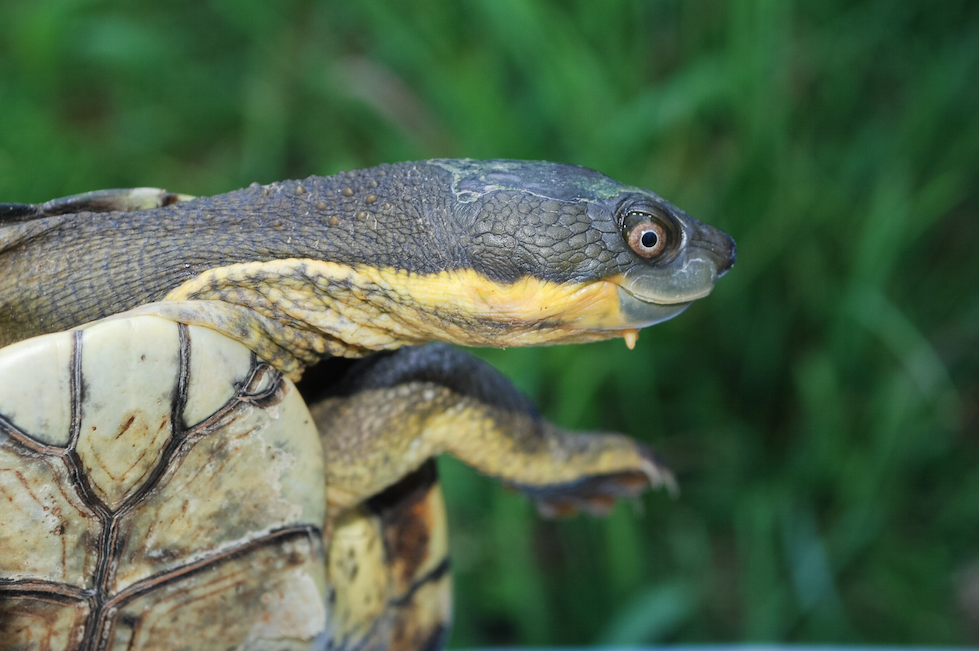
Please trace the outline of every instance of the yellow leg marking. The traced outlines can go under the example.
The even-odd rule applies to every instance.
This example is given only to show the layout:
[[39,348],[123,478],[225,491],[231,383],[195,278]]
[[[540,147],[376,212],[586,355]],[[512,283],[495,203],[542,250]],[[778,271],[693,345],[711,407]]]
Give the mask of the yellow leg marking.
[[338,513],[383,490],[433,456],[446,451],[484,473],[521,486],[549,486],[567,484],[590,477],[620,473],[641,473],[649,486],[675,487],[671,473],[642,454],[641,448],[624,435],[605,433],[573,433],[522,413],[508,412],[456,394],[444,387],[426,383],[410,383],[387,389],[364,391],[351,398],[325,400],[310,409],[321,432],[330,432],[322,438],[326,464],[328,512]]
[[634,441],[624,435],[609,433],[576,433],[561,429],[545,421],[535,421],[522,414],[510,414],[464,400],[458,407],[432,419],[425,430],[425,438],[432,440],[435,447],[449,453],[486,474],[521,485],[540,486],[571,483],[588,476],[605,475],[628,471],[644,472],[653,487],[666,485],[673,481],[668,471],[655,465],[641,455]]

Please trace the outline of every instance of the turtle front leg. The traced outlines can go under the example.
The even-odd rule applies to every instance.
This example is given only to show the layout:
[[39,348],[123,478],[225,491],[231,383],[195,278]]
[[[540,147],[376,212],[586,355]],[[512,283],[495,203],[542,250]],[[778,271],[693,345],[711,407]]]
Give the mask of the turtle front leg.
[[597,515],[608,513],[616,498],[634,496],[653,486],[674,487],[672,475],[647,447],[620,434],[568,432],[542,419],[531,403],[504,376],[484,362],[450,346],[436,345],[404,349],[358,362],[348,376],[341,395],[330,395],[310,409],[322,433],[327,464],[328,510],[337,514],[386,488],[436,454],[449,453],[482,472],[516,488],[532,499],[544,516],[561,516],[583,511]]
[[323,387],[314,371],[302,383],[323,442],[327,486],[328,578],[333,594],[330,626],[333,649],[440,649],[451,618],[451,583],[444,506],[432,456],[445,452],[517,488],[534,501],[543,515],[566,515],[581,510],[595,514],[606,514],[616,497],[635,495],[651,486],[672,485],[672,476],[655,458],[650,449],[619,434],[581,434],[564,431],[541,418],[530,401],[494,368],[466,353],[442,344],[405,348],[358,361],[334,360],[329,363],[349,365],[340,384]]

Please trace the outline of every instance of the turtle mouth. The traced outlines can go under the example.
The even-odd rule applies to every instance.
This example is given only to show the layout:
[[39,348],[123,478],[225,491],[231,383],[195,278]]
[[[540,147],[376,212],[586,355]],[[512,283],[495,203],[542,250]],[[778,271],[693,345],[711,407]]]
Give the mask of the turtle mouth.
[[625,323],[630,327],[642,328],[666,321],[682,313],[691,303],[693,299],[681,302],[667,303],[654,302],[631,293],[624,285],[619,285],[618,289],[619,307]]
[[656,324],[676,316],[685,310],[694,300],[707,296],[712,290],[719,275],[717,265],[707,256],[688,255],[684,258],[662,268],[638,267],[629,270],[617,280],[620,309],[625,319],[631,326],[642,327]]

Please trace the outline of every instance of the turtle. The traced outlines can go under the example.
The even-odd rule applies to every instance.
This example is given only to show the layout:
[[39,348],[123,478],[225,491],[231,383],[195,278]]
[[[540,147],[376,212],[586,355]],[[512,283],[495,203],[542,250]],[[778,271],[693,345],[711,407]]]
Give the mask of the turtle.
[[619,433],[574,433],[547,422],[505,376],[458,346],[500,347],[584,342],[621,337],[631,349],[641,328],[671,318],[708,293],[736,260],[734,240],[645,189],[629,186],[582,166],[533,161],[433,159],[280,182],[199,198],[152,188],[95,191],[36,204],[0,204],[0,629],[0,649],[439,649],[451,624],[451,578],[445,509],[433,458],[446,452],[526,495],[544,516],[607,513],[616,499],[675,482],[652,449]]

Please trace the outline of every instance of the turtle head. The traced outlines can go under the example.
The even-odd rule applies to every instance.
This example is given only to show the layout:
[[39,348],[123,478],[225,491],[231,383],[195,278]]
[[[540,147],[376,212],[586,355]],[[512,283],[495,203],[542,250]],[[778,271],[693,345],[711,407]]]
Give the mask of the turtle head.
[[682,312],[692,301],[710,294],[716,281],[732,267],[736,258],[735,241],[726,233],[691,217],[681,210],[649,191],[624,191],[614,206],[607,205],[599,209],[621,227],[622,242],[633,260],[613,282],[619,285],[622,310],[628,319],[639,327],[660,322]]
[[[287,371],[293,362],[275,362],[277,354],[309,364],[324,355],[353,356],[436,340],[462,345],[502,347],[584,342],[621,337],[631,346],[640,328],[671,318],[708,293],[735,261],[735,244],[728,235],[693,218],[650,191],[626,185],[583,167],[551,163],[504,160],[439,159],[307,180],[310,190],[294,182],[240,192],[249,200],[292,206],[279,221],[297,225],[271,254],[268,229],[261,231],[266,259],[212,268],[171,291],[164,300],[199,302],[180,311],[178,321],[220,327],[257,351],[269,336],[273,342],[258,353]],[[203,300],[232,304],[235,314],[189,314]],[[296,248],[306,241],[322,243],[323,250],[297,252]],[[291,214],[319,215],[307,221],[290,221]]]
[[[664,321],[682,312],[693,300],[709,295],[717,279],[730,269],[736,258],[735,242],[729,235],[692,217],[649,190],[625,185],[588,168],[547,162],[442,160],[430,162],[452,174],[450,202],[466,230],[462,243],[469,256],[469,267],[494,280],[510,284],[527,278],[575,290],[567,298],[575,300],[588,293],[588,314],[572,309],[564,327],[605,332],[604,338]],[[596,288],[604,288],[602,300],[593,298]]]

